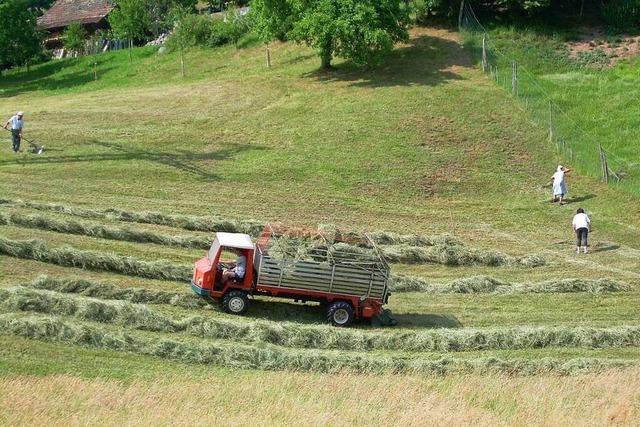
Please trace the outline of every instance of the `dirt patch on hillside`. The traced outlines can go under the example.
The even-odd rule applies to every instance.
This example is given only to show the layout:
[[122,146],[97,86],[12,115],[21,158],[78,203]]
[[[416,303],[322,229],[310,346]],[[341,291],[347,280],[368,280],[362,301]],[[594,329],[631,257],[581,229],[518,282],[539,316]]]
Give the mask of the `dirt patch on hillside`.
[[586,66],[594,68],[600,68],[613,66],[620,61],[629,58],[637,57],[640,53],[640,35],[633,36],[625,35],[614,36],[606,35],[602,29],[594,28],[585,28],[577,41],[571,41],[566,44],[570,58]]

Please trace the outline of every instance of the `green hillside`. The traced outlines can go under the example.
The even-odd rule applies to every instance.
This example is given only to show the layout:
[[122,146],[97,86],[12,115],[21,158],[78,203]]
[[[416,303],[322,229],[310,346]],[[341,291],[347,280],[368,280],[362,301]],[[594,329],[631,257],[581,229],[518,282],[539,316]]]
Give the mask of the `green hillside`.
[[[544,419],[561,424],[610,422],[637,423],[639,392],[631,386],[639,380],[640,234],[637,196],[576,171],[570,176],[568,204],[551,204],[547,183],[558,164],[566,161],[547,140],[546,131],[500,87],[483,75],[452,31],[418,27],[379,69],[363,70],[341,61],[332,72],[319,72],[313,51],[291,43],[272,45],[272,69],[264,65],[264,48],[248,39],[239,47],[188,51],[186,78],[180,78],[179,55],[135,48],[132,64],[126,52],[51,62],[0,77],[0,117],[25,110],[25,135],[46,146],[45,154],[11,153],[7,133],[0,155],[0,387],[13,393],[0,393],[0,422],[14,424],[52,421],[59,423],[182,423],[282,424],[307,416],[311,423],[358,424],[369,415],[383,423],[412,423],[434,416],[448,424],[523,425]],[[400,322],[396,328],[376,328],[362,323],[344,331],[324,324],[319,306],[257,299],[244,317],[230,316],[194,297],[182,275],[204,251],[198,244],[213,234],[180,223],[186,218],[238,227],[275,221],[313,229],[320,224],[333,224],[340,229],[422,236],[421,243],[411,236],[380,244],[391,263],[395,286],[389,305]],[[594,224],[590,255],[576,255],[570,221],[578,206],[586,208]],[[133,260],[123,269],[117,261],[128,256]],[[93,62],[98,61],[98,81],[93,80]],[[165,281],[159,271],[176,274]]]

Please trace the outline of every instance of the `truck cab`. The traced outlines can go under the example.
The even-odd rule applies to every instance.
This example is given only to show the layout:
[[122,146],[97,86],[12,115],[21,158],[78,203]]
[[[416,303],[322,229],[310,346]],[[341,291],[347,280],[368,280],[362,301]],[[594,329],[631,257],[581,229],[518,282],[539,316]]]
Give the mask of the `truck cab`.
[[[196,262],[191,283],[193,291],[199,295],[222,301],[224,310],[239,315],[245,310],[248,304],[247,294],[252,290],[254,279],[254,265],[255,247],[248,234],[218,232],[206,256]],[[222,258],[235,250],[246,258],[246,265],[244,277],[229,280],[223,284],[223,273],[236,259]],[[230,255],[240,257],[231,253]]]

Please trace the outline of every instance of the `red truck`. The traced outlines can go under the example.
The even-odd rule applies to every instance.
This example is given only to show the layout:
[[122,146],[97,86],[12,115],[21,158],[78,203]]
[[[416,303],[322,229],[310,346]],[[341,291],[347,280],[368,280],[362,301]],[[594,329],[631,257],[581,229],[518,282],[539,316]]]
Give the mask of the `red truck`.
[[[248,234],[218,232],[206,256],[196,262],[192,280],[192,288],[195,293],[219,301],[224,311],[234,314],[243,314],[249,305],[249,296],[259,295],[292,299],[303,302],[316,301],[326,306],[326,319],[335,326],[347,326],[357,319],[384,318],[389,311],[382,308],[387,303],[389,295],[388,284],[390,273],[388,264],[380,255],[372,241],[366,238],[371,249],[365,253],[336,251],[328,245],[323,249],[314,249],[314,257],[301,260],[270,256],[269,251],[282,235],[277,234],[271,226],[267,226],[255,245]],[[227,266],[221,256],[224,250],[233,251],[246,257],[246,273],[242,279],[232,279],[223,284],[222,273]]]

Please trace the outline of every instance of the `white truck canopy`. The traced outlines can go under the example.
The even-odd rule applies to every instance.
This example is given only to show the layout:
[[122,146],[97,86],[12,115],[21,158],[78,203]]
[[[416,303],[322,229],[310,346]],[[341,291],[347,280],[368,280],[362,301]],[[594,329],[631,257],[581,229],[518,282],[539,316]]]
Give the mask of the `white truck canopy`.
[[254,249],[254,245],[249,235],[240,233],[216,232],[216,239],[218,242],[220,247],[229,247],[245,249]]

